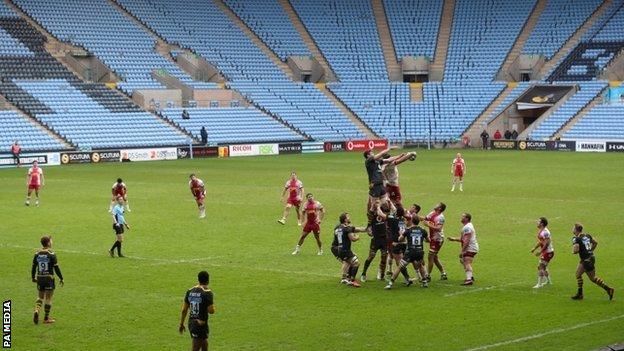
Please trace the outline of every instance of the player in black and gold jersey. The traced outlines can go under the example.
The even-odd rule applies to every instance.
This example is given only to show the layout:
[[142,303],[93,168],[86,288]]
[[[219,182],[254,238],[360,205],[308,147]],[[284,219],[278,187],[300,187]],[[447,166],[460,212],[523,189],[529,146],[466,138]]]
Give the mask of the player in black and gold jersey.
[[55,253],[51,251],[52,245],[52,236],[43,236],[40,241],[43,249],[37,251],[34,256],[32,263],[31,276],[33,282],[37,283],[38,295],[36,302],[33,320],[38,325],[40,310],[43,303],[45,313],[44,318],[44,324],[50,324],[56,321],[49,316],[50,313],[55,284],[54,274],[58,275],[61,287],[64,284],[63,277],[59,267]]
[[205,271],[198,272],[198,284],[187,291],[185,295],[181,313],[181,318],[179,328],[181,335],[185,330],[185,320],[188,313],[188,324],[189,332],[192,338],[192,351],[208,351],[208,336],[209,332],[208,321],[208,314],[215,314],[215,309],[212,291],[208,288],[209,278],[209,274]]
[[586,273],[590,280],[604,289],[612,301],[615,290],[607,285],[603,280],[595,275],[595,257],[593,252],[598,244],[596,240],[591,235],[584,233],[582,224],[576,223],[573,228],[573,254],[578,254],[580,258],[580,262],[577,268],[576,276],[578,287],[577,294],[571,297],[574,300],[583,300],[583,273]]

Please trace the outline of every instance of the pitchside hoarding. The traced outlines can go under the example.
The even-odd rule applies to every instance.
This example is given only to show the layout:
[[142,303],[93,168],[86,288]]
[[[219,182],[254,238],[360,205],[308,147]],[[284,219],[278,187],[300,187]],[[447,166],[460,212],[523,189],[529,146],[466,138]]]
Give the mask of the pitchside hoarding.
[[129,149],[121,150],[121,160],[138,161],[144,161],[167,160],[173,160],[177,159],[177,148],[148,148],[144,149]]
[[606,145],[606,151],[609,152],[624,152],[624,142],[607,142]]
[[[51,165],[60,165],[61,163],[60,157],[59,153],[47,153],[44,152],[40,153],[22,153],[19,158],[22,165],[27,165],[31,164],[36,160],[40,166]],[[8,154],[0,155],[0,168],[16,167],[16,163],[12,155]]]
[[302,153],[323,153],[324,151],[324,143],[322,142],[305,142],[303,143],[302,144]]
[[250,156],[273,155],[277,155],[279,152],[279,148],[278,144],[242,144],[238,145],[229,145],[229,157]]
[[576,141],[576,151],[579,152],[605,152],[606,150],[606,142],[602,141]]
[[279,154],[298,154],[302,153],[302,144],[300,143],[281,143],[278,148]]
[[[198,147],[192,147],[192,158],[200,158],[217,157],[219,152],[219,147],[211,147],[202,146]],[[177,158],[180,159],[191,158],[191,148],[187,147],[183,147],[181,148],[177,148]]]
[[334,152],[345,151],[345,143],[343,142],[325,142],[324,145],[324,151],[327,152]]
[[364,151],[372,149],[384,149],[388,147],[388,140],[370,140],[366,139],[364,140],[352,140],[345,142],[345,147],[347,151]]

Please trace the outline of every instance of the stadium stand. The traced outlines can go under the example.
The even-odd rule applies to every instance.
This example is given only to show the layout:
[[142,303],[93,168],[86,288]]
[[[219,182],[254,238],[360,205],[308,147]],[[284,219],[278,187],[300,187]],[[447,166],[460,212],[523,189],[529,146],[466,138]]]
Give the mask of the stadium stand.
[[567,122],[572,118],[582,109],[590,103],[607,85],[607,83],[599,82],[578,82],[579,90],[573,95],[562,105],[536,127],[531,134],[531,138],[537,140],[549,139],[551,137]]
[[585,21],[596,9],[602,2],[602,0],[572,1],[566,0],[548,0],[545,8],[540,17],[538,22],[531,35],[524,46],[523,53],[528,54],[542,54],[548,60],[561,48],[566,41]]
[[7,152],[10,150],[10,146],[15,140],[19,141],[23,151],[48,150],[62,150],[66,148],[63,145],[45,132],[28,121],[16,111],[4,111],[0,110],[0,124],[2,127],[2,131],[0,134],[0,151]]
[[407,56],[424,56],[433,60],[443,4],[443,0],[384,0],[384,5],[395,48],[398,61]]
[[602,104],[596,106],[585,115],[564,134],[562,138],[569,139],[583,139],[606,140],[624,140],[624,104],[618,104],[612,105],[606,104]]
[[164,116],[199,139],[201,127],[205,127],[209,136],[209,143],[228,143],[234,141],[244,143],[276,141],[303,141],[302,137],[280,123],[272,119],[262,112],[254,108],[234,107],[227,108],[186,108],[191,119],[182,119],[183,108],[166,109],[162,111]]
[[510,92],[492,112],[488,117],[486,121],[487,122],[491,121],[495,118],[506,109],[511,104],[523,94],[531,85],[536,82],[519,82],[515,88]]
[[349,0],[317,0],[313,1],[303,0],[291,0],[291,3],[301,18],[303,22],[341,81],[388,81],[387,73],[372,8],[371,1]]
[[277,0],[265,0],[261,1],[253,0],[225,0],[226,4],[284,61],[290,56],[310,56],[311,54],[303,42],[299,34],[293,26],[284,10]]

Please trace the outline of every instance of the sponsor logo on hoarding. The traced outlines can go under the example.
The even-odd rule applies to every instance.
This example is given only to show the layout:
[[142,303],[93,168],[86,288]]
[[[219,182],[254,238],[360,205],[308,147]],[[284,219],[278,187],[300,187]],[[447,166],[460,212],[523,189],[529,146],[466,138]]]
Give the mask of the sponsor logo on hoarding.
[[121,150],[121,158],[126,159],[132,161],[143,161],[166,160],[170,160],[177,159],[177,148],[158,148],[156,149],[135,149]]
[[[20,154],[19,160],[22,165],[26,164],[30,164],[36,160],[41,165],[58,165],[60,162],[50,163],[55,156],[58,162],[58,153],[54,154],[53,152],[49,154]],[[12,155],[8,155],[6,156],[0,156],[0,166],[7,167],[17,165]]]
[[492,140],[491,143],[491,148],[494,149],[516,149],[517,144],[516,141],[502,140]]
[[389,145],[387,140],[350,140],[345,143],[347,151],[363,151],[378,148],[385,148]]
[[597,141],[577,141],[576,144],[576,151],[579,152],[605,152],[606,150],[606,144],[605,142]]
[[521,150],[547,150],[547,143],[544,141],[519,141],[518,144],[518,148]]
[[345,149],[345,143],[343,142],[325,142],[324,147],[325,152],[331,152],[344,151]]
[[576,145],[575,141],[550,141],[546,142],[548,151],[549,150],[564,151],[575,151],[576,147]]
[[120,151],[103,151],[99,152],[92,152],[91,155],[91,162],[95,163],[106,162],[119,162],[120,160],[121,155]]
[[61,156],[61,163],[64,164],[72,164],[87,163],[91,163],[91,154],[88,152],[76,152],[72,153],[62,153]]
[[279,150],[279,154],[298,154],[302,152],[302,147],[301,143],[285,143],[283,144],[279,144],[278,148]]
[[279,151],[278,144],[244,144],[242,145],[231,145],[229,152],[230,156],[247,156],[270,155],[277,155]]
[[190,156],[190,149],[188,148],[177,148],[177,158],[180,159],[189,158]]
[[305,142],[303,143],[302,144],[302,153],[320,153],[324,152],[324,143],[322,142]]
[[606,151],[609,152],[624,152],[624,142],[607,142],[606,145]]

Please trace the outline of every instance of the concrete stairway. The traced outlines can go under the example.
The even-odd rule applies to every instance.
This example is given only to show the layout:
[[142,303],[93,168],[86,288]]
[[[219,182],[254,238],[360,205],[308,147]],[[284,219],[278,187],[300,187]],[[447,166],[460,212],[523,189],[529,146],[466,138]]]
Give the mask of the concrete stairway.
[[294,80],[293,72],[287,64],[279,58],[275,52],[259,38],[243,20],[221,0],[212,0],[227,16],[235,25],[241,29],[246,36],[278,67],[292,80]]
[[328,82],[334,82],[338,80],[329,63],[318,47],[316,43],[296,12],[289,1],[290,0],[278,0],[278,1],[284,9],[295,29],[297,30],[303,41],[312,55],[325,71],[325,75],[323,81]]
[[509,68],[520,55],[527,41],[547,4],[547,0],[538,0],[535,5],[531,14],[527,19],[523,28],[501,67],[498,77],[503,80],[507,80]]
[[402,81],[402,71],[397,59],[396,53],[386,15],[383,0],[371,0],[377,29],[383,54],[388,76],[390,81]]
[[593,99],[582,109],[573,117],[564,124],[553,134],[552,138],[560,138],[568,131],[592,109],[597,105],[602,102],[602,98],[604,91],[609,88],[605,88]]
[[318,83],[314,86],[325,95],[335,106],[339,108],[342,113],[349,118],[354,125],[369,139],[378,139],[379,137],[350,109],[332,92],[328,89],[324,83]]
[[71,144],[68,140],[56,132],[50,129],[44,125],[36,119],[32,117],[24,111],[14,105],[4,97],[5,96],[0,95],[0,101],[2,101],[3,108],[7,110],[12,110],[16,112],[31,124],[57,141],[65,148],[69,150],[75,149],[75,145]]
[[445,0],[441,17],[437,40],[437,42],[433,61],[430,67],[431,72],[436,72],[432,78],[437,78],[435,80],[443,80],[446,61],[454,14],[455,0]]
[[422,102],[423,100],[423,83],[411,83],[409,84],[410,92],[410,101],[415,102]]
[[608,7],[612,4],[613,0],[605,0],[594,12],[591,16],[587,18],[584,24],[575,31],[575,32],[552,57],[552,58],[545,63],[540,70],[539,75],[542,79],[546,79],[556,64],[570,53],[579,43],[583,35],[587,32],[600,16],[604,14]]
[[481,147],[482,145],[480,137],[479,137],[484,128],[486,130],[486,125],[489,117],[494,111],[503,101],[511,92],[516,86],[516,84],[511,83],[499,94],[497,98],[492,101],[489,105],[472,123],[463,134],[462,137],[468,136],[471,141],[471,145],[474,147]]

